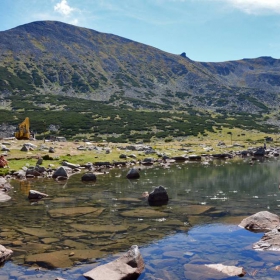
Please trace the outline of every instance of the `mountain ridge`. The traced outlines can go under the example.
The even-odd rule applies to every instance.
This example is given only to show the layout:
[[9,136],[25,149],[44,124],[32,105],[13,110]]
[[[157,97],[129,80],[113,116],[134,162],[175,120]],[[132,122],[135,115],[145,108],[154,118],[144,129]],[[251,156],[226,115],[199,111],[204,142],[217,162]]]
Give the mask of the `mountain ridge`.
[[143,108],[148,107],[152,104],[167,105],[174,110],[185,110],[191,106],[205,109],[247,112],[261,112],[265,113],[276,109],[280,90],[280,60],[268,57],[221,62],[199,62],[191,60],[185,53],[179,54],[171,54],[150,46],[118,36],[55,21],[39,21],[19,26],[0,33],[0,98],[8,100],[11,93],[28,98],[35,94],[52,94],[107,102],[116,106],[122,104],[137,108]]

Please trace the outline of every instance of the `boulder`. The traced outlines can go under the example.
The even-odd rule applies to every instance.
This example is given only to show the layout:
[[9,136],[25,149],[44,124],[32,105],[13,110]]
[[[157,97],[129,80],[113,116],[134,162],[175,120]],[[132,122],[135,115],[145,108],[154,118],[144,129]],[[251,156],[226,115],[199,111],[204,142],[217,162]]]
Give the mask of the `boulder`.
[[109,162],[95,162],[95,166],[99,166],[110,167],[111,165],[111,163]]
[[148,199],[149,205],[153,206],[157,206],[166,205],[168,202],[169,198],[167,192],[165,188],[161,186],[158,186],[149,194]]
[[63,177],[69,178],[68,177],[70,176],[68,175],[69,169],[66,167],[62,166],[60,167],[56,170],[54,172],[52,176],[52,178]]
[[26,175],[28,178],[28,175],[33,175],[31,176],[37,177],[42,175],[37,169],[33,167],[29,167],[26,171]]
[[224,153],[220,153],[222,154],[213,154],[212,157],[218,159],[223,159],[232,158],[232,155],[230,154]]
[[24,145],[21,149],[20,151],[28,152],[29,150],[29,148],[28,147]]
[[18,171],[14,173],[13,172],[13,176],[14,176],[18,179],[25,179],[26,173],[26,171],[22,170],[20,170]]
[[140,174],[138,169],[133,168],[129,170],[126,176],[127,179],[136,179],[140,178]]
[[33,149],[33,150],[37,148],[37,145],[30,143],[25,143],[24,146],[28,147]]
[[49,148],[49,153],[55,153],[55,149],[52,147]]
[[111,262],[97,267],[88,272],[87,272],[82,275],[88,279],[97,280],[111,279],[109,280],[120,280],[124,279],[129,280],[136,280],[144,269],[144,262],[140,252],[137,245],[132,245],[129,251],[122,256],[115,260]]
[[36,165],[35,169],[40,173],[44,173],[48,171],[45,167],[37,165]]
[[152,158],[144,158],[142,162],[140,163],[143,165],[153,165],[154,163],[154,159]]
[[43,161],[43,158],[40,157],[40,159],[39,157],[36,163],[36,165],[42,165]]
[[1,245],[0,246],[0,264],[4,263],[4,262],[10,258],[13,252],[12,250],[8,249]]
[[29,193],[28,198],[31,199],[41,199],[48,196],[47,194],[39,192],[39,191],[34,190],[30,190]]
[[119,158],[122,159],[126,159],[128,157],[124,154],[120,154]]
[[261,147],[260,147],[252,154],[255,156],[264,156],[265,154],[265,148]]
[[255,243],[254,242],[253,248],[254,250],[263,251],[280,251],[280,233],[279,231],[280,229],[274,229],[270,231],[264,234],[264,235],[261,239],[261,240]]
[[10,152],[10,148],[9,150],[6,146],[2,145],[1,151],[3,151]]
[[87,181],[87,182],[91,181],[95,182],[97,178],[96,179],[96,175],[92,173],[86,173],[82,176],[81,180],[83,181]]
[[256,232],[267,232],[273,229],[278,227],[280,224],[280,220],[278,215],[271,213],[267,211],[262,211],[257,213],[242,220],[239,226],[251,231]]
[[174,159],[176,161],[186,161],[187,159],[187,157],[183,156],[175,156],[171,158]]
[[189,155],[188,158],[190,161],[200,161],[201,160],[201,156],[199,155],[194,155],[196,154],[192,155]]

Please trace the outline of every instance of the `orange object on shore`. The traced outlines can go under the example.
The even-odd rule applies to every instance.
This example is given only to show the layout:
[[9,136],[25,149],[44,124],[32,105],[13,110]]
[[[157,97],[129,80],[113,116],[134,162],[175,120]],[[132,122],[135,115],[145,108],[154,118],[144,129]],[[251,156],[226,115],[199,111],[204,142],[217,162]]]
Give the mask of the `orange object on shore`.
[[8,162],[2,154],[0,157],[0,168],[5,168],[3,167],[8,166]]

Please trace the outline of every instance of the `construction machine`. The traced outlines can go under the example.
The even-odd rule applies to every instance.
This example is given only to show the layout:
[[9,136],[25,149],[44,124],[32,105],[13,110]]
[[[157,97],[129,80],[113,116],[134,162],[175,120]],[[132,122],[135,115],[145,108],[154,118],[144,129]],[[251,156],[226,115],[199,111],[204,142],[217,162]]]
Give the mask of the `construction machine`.
[[29,118],[27,116],[24,121],[20,124],[19,123],[18,128],[15,133],[15,138],[19,140],[20,140],[24,139],[29,140],[31,135],[30,132],[29,128],[30,126]]

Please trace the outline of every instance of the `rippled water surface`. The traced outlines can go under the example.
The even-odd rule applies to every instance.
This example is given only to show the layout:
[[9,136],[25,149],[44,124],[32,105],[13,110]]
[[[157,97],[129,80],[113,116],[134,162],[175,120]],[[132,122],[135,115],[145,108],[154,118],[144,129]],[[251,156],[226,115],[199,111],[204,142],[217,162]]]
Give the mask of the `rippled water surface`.
[[[247,161],[214,161],[209,164],[193,163],[176,163],[167,168],[159,166],[141,167],[140,179],[131,181],[125,178],[128,169],[111,169],[108,174],[98,175],[96,184],[85,184],[81,182],[81,174],[74,175],[66,182],[57,182],[53,180],[34,180],[19,182],[12,182],[14,189],[9,193],[13,200],[0,204],[1,214],[0,244],[14,251],[13,258],[0,269],[0,279],[54,279],[59,276],[68,279],[86,279],[81,275],[100,263],[105,263],[115,258],[115,254],[128,250],[131,245],[138,244],[147,268],[138,279],[210,279],[201,277],[199,266],[204,264],[219,263],[230,265],[243,266],[247,272],[246,278],[276,279],[280,273],[275,268],[280,262],[280,253],[272,252],[257,252],[252,250],[252,244],[260,239],[262,235],[251,233],[237,226],[243,218],[260,211],[266,210],[278,214],[280,205],[279,191],[280,169],[280,162],[276,160],[257,161],[252,165]],[[150,207],[142,196],[145,191],[151,192],[159,184],[167,188],[170,200],[168,205],[160,207]],[[55,252],[59,255],[57,263],[53,260],[47,265],[43,262],[40,269],[34,266],[34,259],[38,254]],[[49,197],[38,202],[31,202],[26,198],[31,188],[48,194]]]

